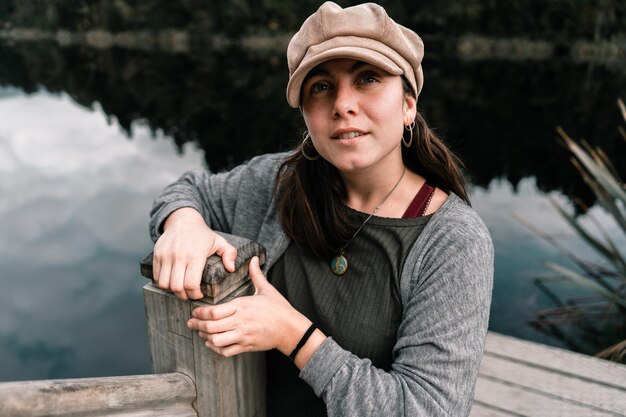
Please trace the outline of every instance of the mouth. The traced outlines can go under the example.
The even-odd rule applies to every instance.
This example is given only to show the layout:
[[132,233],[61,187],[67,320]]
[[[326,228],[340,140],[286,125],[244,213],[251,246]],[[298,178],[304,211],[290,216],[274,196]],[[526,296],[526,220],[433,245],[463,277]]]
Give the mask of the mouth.
[[365,134],[365,133],[360,131],[352,130],[345,130],[343,131],[338,131],[334,133],[331,137],[333,139],[351,139],[366,135]]

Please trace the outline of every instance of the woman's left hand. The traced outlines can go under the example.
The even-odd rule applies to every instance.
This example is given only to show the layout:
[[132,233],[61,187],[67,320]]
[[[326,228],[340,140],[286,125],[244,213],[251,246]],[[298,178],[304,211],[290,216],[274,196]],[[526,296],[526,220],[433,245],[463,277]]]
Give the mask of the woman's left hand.
[[192,317],[187,324],[189,328],[199,332],[200,337],[206,341],[206,345],[217,353],[227,357],[250,351],[263,351],[276,348],[284,354],[288,355],[298,342],[300,336],[312,322],[292,307],[289,303],[267,280],[260,268],[258,258],[254,257],[250,262],[249,273],[252,282],[256,289],[255,295],[237,298],[227,303],[211,306],[199,307],[193,310]]

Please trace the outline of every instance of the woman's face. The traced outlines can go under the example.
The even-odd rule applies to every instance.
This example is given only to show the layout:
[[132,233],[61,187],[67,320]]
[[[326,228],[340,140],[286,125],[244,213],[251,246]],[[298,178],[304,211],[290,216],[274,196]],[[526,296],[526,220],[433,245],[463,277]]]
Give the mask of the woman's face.
[[390,74],[373,65],[351,59],[336,59],[322,63],[309,72],[302,86],[301,96],[304,119],[315,147],[321,156],[343,172],[354,172],[401,161],[401,142],[404,126],[415,120],[416,100],[403,91],[401,77]]

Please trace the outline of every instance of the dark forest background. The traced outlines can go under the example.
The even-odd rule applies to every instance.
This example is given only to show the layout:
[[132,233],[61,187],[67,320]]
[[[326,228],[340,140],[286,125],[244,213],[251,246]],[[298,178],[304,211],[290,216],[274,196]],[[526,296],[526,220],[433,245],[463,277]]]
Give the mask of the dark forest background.
[[[56,93],[65,92],[80,104],[91,108],[96,102],[132,136],[132,123],[138,121],[171,136],[179,147],[192,140],[206,150],[206,161],[213,170],[225,169],[258,153],[287,149],[298,141],[303,125],[298,112],[288,107],[283,96],[288,74],[284,54],[285,42],[303,20],[319,6],[320,1],[302,0],[227,1],[35,0],[5,0],[0,2],[0,29],[6,35],[0,41],[0,85],[16,86],[28,93],[43,89]],[[509,1],[446,0],[432,2],[380,1],[393,18],[417,31],[425,39],[426,51],[424,62],[426,81],[418,106],[431,125],[467,163],[472,183],[485,187],[493,178],[506,178],[515,186],[524,177],[535,176],[542,191],[558,189],[591,202],[591,194],[570,165],[567,152],[556,144],[555,126],[561,125],[571,134],[600,146],[617,161],[626,160],[626,148],[616,132],[621,119],[615,103],[618,97],[626,97],[626,2],[614,0],[546,0]],[[527,50],[523,59],[516,57],[514,46],[507,58],[473,59],[458,55],[458,40],[469,34],[497,39],[523,39],[548,42],[552,46],[550,59],[534,59]],[[186,34],[184,51],[153,48],[94,47],[77,41],[86,32],[98,29],[111,33],[180,31]],[[618,51],[612,65],[572,60],[571,52],[575,41],[610,42]],[[65,45],[55,41],[13,41],[9,33],[17,27],[51,32],[70,31],[75,41]],[[276,38],[275,47],[243,48],[235,40],[257,36]],[[222,36],[235,41],[216,49],[214,36]],[[618,168],[626,177],[626,166],[617,162]],[[359,3],[352,1],[337,1],[343,6]]]
[[[13,25],[52,30],[82,31],[98,28],[114,31],[179,28],[198,33],[224,33],[234,37],[253,33],[294,31],[322,2],[311,0],[215,0],[211,1],[189,0],[169,1],[149,0],[4,0],[0,4],[0,21],[9,22]],[[620,0],[471,0],[397,1],[378,1],[398,22],[414,28],[420,33],[438,33],[449,37],[470,33],[509,37],[518,36],[534,39],[548,39],[555,40],[609,38],[625,31],[626,3]],[[338,0],[337,3],[344,7],[363,2]]]

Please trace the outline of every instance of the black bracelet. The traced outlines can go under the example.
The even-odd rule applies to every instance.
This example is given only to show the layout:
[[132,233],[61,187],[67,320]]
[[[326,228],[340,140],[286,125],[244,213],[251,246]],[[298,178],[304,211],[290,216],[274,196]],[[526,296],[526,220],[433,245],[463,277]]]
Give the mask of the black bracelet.
[[313,322],[311,325],[302,337],[298,343],[295,348],[289,356],[289,358],[292,362],[294,361],[296,356],[299,351],[304,345],[308,340],[311,335],[315,330],[317,328],[315,324]]

